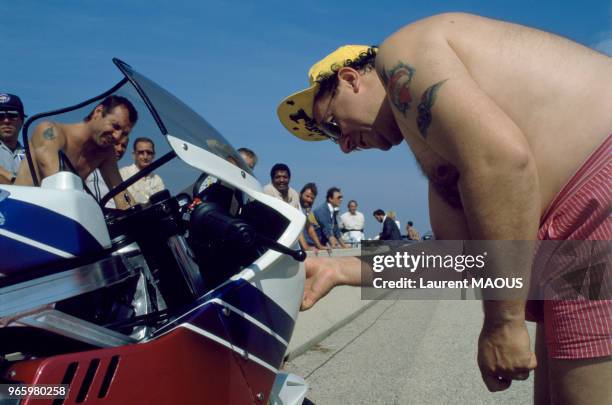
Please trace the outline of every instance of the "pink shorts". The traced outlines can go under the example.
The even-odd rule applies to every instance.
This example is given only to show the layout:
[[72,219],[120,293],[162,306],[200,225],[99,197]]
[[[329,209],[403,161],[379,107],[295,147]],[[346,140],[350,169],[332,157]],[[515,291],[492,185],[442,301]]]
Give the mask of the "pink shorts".
[[[612,201],[612,134],[592,154],[555,198],[543,216],[538,234],[538,240],[610,240],[612,235],[611,205]],[[549,356],[556,359],[575,359],[592,358],[612,355],[612,300],[591,300],[583,297],[582,299],[532,301],[528,303],[528,320],[544,321],[546,340]],[[606,284],[611,280],[605,279]]]

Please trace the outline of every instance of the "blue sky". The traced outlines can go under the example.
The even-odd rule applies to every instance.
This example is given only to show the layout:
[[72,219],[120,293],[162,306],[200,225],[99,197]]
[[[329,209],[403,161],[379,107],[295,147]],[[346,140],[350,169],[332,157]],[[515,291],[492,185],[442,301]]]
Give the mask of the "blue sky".
[[[411,218],[421,232],[429,228],[425,183],[407,146],[403,144],[388,152],[367,151],[349,155],[342,154],[329,142],[305,143],[287,133],[275,117],[276,106],[283,97],[307,85],[306,72],[311,64],[341,44],[377,44],[400,27],[428,15],[449,11],[463,11],[528,25],[563,35],[585,45],[598,48],[612,55],[612,1],[406,1],[402,2],[288,1],[142,1],[32,0],[16,1],[0,0],[4,20],[0,27],[3,61],[1,69],[0,92],[10,92],[22,96],[28,115],[70,105],[105,91],[122,78],[111,62],[111,57],[119,57],[179,97],[204,117],[236,147],[245,146],[255,150],[261,158],[255,173],[263,185],[269,181],[269,169],[274,163],[283,162],[292,168],[292,186],[299,190],[306,182],[315,181],[321,190],[317,203],[322,203],[326,188],[334,185],[342,188],[345,200],[356,199],[366,217],[366,234],[372,237],[380,228],[371,215],[373,209],[395,210],[403,224]],[[171,172],[165,180],[171,184],[178,175]]]

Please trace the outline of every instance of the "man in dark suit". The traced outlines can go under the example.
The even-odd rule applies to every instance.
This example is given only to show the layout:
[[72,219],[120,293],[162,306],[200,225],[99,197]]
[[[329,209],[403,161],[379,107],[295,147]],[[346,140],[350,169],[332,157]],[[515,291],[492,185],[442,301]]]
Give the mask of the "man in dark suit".
[[343,196],[339,188],[335,187],[332,187],[327,191],[326,202],[313,211],[315,218],[319,225],[317,231],[320,242],[324,245],[328,244],[333,248],[344,248],[349,247],[341,240],[341,232],[338,225],[337,216]]
[[377,221],[383,224],[383,229],[380,235],[379,240],[401,240],[401,234],[399,229],[397,225],[394,220],[386,216],[385,212],[381,209],[377,209],[373,214]]

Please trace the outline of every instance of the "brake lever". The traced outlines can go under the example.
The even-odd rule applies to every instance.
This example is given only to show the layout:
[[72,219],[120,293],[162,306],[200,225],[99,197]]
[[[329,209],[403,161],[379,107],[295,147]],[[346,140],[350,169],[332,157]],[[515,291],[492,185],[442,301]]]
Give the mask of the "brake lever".
[[283,245],[272,239],[266,237],[260,234],[256,234],[256,237],[260,243],[266,247],[276,251],[290,256],[297,261],[303,262],[306,258],[306,253],[303,249],[294,250]]

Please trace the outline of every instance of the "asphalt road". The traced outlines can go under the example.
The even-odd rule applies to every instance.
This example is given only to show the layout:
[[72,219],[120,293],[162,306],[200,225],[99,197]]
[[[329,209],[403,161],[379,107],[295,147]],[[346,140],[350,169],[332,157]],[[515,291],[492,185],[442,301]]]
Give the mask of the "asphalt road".
[[[285,369],[306,378],[310,385],[309,399],[317,405],[334,404],[488,404],[495,405],[532,403],[533,375],[526,381],[513,383],[509,390],[497,393],[488,392],[481,379],[476,363],[476,344],[482,320],[481,301],[380,301],[307,352],[287,363]],[[531,326],[530,331],[533,341],[535,329]]]

